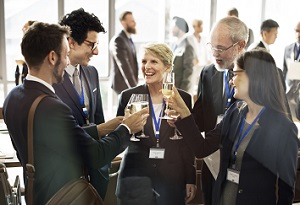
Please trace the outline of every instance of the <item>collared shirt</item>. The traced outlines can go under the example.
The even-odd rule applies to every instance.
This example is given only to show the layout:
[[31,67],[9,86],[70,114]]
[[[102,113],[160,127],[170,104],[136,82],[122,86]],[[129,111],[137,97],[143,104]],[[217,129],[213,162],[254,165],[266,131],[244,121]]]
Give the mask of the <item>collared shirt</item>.
[[29,74],[27,74],[26,79],[27,80],[34,81],[40,83],[44,85],[48,88],[54,93],[55,93],[55,91],[53,87],[51,86],[53,85],[51,85],[45,81],[37,77],[33,76]]
[[268,44],[262,39],[261,41],[264,45],[267,51],[270,52],[270,49]]

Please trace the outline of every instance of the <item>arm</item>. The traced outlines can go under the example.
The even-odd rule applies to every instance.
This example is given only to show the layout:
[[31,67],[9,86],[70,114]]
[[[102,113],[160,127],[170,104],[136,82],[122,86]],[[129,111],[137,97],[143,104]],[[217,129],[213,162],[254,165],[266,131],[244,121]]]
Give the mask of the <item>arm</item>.
[[296,180],[296,176],[297,166],[298,155],[299,141],[297,137],[297,129],[295,125],[293,124],[294,125],[290,128],[285,130],[288,130],[288,132],[284,132],[282,136],[286,136],[284,141],[280,147],[280,151],[278,155],[279,158],[277,166],[278,166],[278,173],[279,177],[278,184],[279,189],[278,190],[278,200],[277,204],[280,205],[288,204],[292,204],[294,196],[294,188]]

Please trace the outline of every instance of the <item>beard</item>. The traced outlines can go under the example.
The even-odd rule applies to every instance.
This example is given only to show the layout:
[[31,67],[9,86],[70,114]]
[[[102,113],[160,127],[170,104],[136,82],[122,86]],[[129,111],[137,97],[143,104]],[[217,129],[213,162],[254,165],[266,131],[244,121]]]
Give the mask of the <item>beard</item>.
[[59,69],[61,62],[61,58],[59,57],[58,61],[56,63],[54,68],[53,75],[56,81],[56,83],[62,83],[63,81],[63,71],[62,74],[59,74]]
[[126,31],[131,34],[136,34],[136,28],[132,27],[127,27]]

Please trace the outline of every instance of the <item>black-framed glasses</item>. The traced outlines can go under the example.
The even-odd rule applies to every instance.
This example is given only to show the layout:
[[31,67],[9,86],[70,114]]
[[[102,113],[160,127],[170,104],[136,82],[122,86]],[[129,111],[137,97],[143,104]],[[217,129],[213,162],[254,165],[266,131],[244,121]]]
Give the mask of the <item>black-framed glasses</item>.
[[92,42],[88,40],[84,40],[84,42],[87,42],[89,46],[90,46],[92,51],[94,51],[97,47],[99,43],[97,42]]
[[227,71],[229,72],[229,78],[231,79],[239,73],[244,72],[246,71],[244,70],[231,70]]
[[220,54],[224,53],[225,52],[239,43],[239,41],[235,43],[228,47],[224,49],[218,48],[213,47],[211,43],[207,43],[207,45],[209,45],[212,52],[216,52]]

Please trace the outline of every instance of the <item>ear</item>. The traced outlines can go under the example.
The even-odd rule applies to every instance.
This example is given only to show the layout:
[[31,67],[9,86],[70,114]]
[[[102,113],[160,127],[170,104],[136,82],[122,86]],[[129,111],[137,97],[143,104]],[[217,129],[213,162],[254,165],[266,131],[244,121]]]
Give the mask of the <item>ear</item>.
[[74,48],[76,43],[78,43],[71,37],[69,37],[68,39],[68,43],[71,50],[72,49]]
[[166,70],[164,71],[167,72],[172,72],[172,66],[168,66]]
[[56,53],[52,50],[48,55],[47,58],[48,56],[47,60],[48,58],[49,64],[50,64],[54,66],[56,62],[58,57]]
[[244,39],[242,42],[241,40],[238,44],[238,47],[239,51],[243,51],[241,50],[245,49],[246,45],[246,41]]

